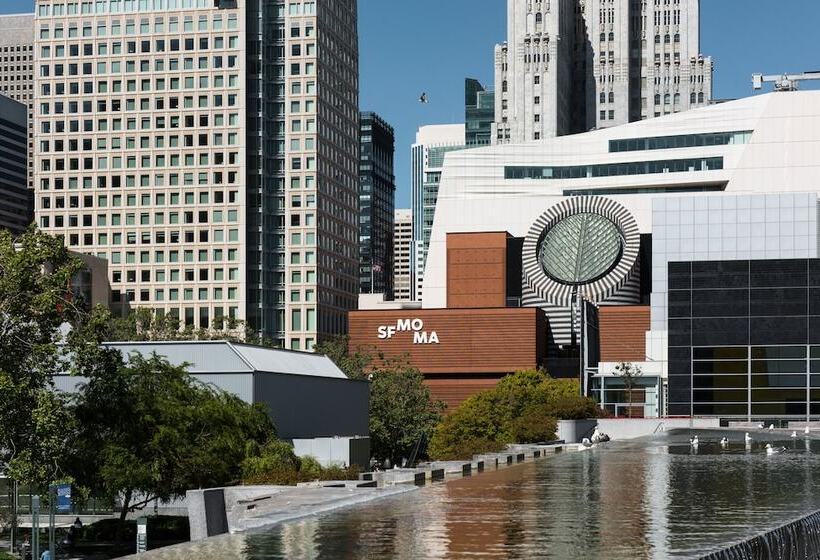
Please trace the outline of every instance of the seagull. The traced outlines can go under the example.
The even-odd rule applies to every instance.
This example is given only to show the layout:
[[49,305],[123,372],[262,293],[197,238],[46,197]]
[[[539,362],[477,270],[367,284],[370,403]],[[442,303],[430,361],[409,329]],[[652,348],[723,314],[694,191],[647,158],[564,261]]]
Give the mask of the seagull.
[[806,425],[804,429],[804,434],[807,435],[810,433],[810,429],[809,425]]
[[722,439],[721,437],[720,444],[723,448],[724,447],[728,446],[728,442],[729,444],[728,438],[724,436]]
[[759,430],[760,429],[764,429],[765,427],[764,423],[760,422],[758,425]]
[[768,429],[770,430],[774,430],[774,425],[772,424],[770,424]]
[[697,435],[692,438],[690,438],[690,445],[694,447],[697,447],[699,444],[698,436]]
[[426,92],[422,92],[419,98],[419,102],[423,104],[427,104],[428,102],[428,98]]
[[794,431],[792,432],[790,437],[792,438],[796,438],[797,437],[797,433],[798,432]]
[[767,443],[765,447],[767,455],[778,454],[786,452],[786,448],[784,447],[773,448],[770,443]]
[[578,449],[580,451],[592,449],[593,445],[589,438],[583,438],[580,445]]
[[748,432],[746,432],[745,435],[744,439],[746,443],[750,443],[752,440],[752,439]]

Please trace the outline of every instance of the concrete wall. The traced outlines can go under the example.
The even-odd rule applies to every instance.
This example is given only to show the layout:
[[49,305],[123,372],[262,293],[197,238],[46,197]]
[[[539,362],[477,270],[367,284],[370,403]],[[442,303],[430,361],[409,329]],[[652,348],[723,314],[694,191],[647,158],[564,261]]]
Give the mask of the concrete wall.
[[651,435],[672,429],[685,429],[689,428],[700,429],[720,428],[719,418],[668,418],[634,419],[610,418],[598,420],[598,427],[600,431],[610,436],[613,440],[630,439]]
[[369,385],[367,381],[281,374],[254,373],[254,402],[266,405],[277,430],[278,436],[283,439],[296,439],[341,436],[369,436]]
[[[279,486],[261,486],[241,486],[209,489],[205,490],[189,490],[186,494],[186,500],[188,508],[188,514],[190,525],[190,537],[191,541],[201,540],[214,534],[208,535],[208,514],[206,510],[205,493],[216,490],[224,491],[224,513],[227,520],[227,532],[233,531],[236,527],[237,509],[240,511],[244,508],[237,508],[239,501],[244,500],[252,500],[260,496],[273,495],[283,488]],[[210,511],[212,518],[215,512]]]
[[[301,457],[310,456],[316,459],[324,467],[335,465],[346,467],[354,463],[363,468],[367,468],[369,459],[369,452],[363,465],[360,457],[352,456],[352,440],[370,440],[368,438],[331,437],[333,438],[293,439],[294,451],[297,456]],[[355,442],[364,443],[369,450],[369,442]]]
[[581,420],[558,420],[557,438],[563,440],[567,443],[580,443],[583,438],[590,438],[598,422],[596,419],[585,419]]

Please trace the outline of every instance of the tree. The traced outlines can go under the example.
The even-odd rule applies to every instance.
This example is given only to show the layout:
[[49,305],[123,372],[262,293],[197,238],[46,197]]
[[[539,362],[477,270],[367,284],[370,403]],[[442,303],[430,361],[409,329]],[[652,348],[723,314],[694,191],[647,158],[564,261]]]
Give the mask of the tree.
[[148,308],[136,308],[125,316],[119,317],[109,314],[106,320],[106,341],[124,341],[219,340],[270,347],[274,346],[273,341],[256,333],[242,320],[224,317],[215,318],[210,329],[196,328],[189,326],[184,327],[178,317],[166,314],[161,315]]
[[339,336],[318,344],[315,349],[317,353],[326,354],[350,379],[366,379],[370,381],[370,406],[369,410],[371,449],[373,457],[381,461],[388,459],[394,464],[400,464],[402,459],[408,458],[417,444],[422,440],[429,441],[445,407],[443,403],[431,399],[429,390],[424,384],[424,378],[418,369],[411,366],[406,358],[386,358],[382,353],[375,357],[368,348],[350,349],[348,337]]
[[635,365],[630,362],[621,362],[615,366],[614,375],[623,381],[628,395],[628,417],[632,418],[633,390],[637,383],[638,378],[642,376],[643,372],[640,366]]
[[66,406],[65,397],[53,391],[52,375],[65,369],[65,356],[58,344],[61,340],[60,325],[78,321],[84,313],[71,293],[71,281],[85,265],[67,251],[61,239],[49,236],[32,228],[14,239],[8,231],[0,231],[0,464],[7,464],[9,476],[16,481],[36,487],[43,487],[62,477],[61,460],[65,453],[65,442],[72,428],[71,416]]
[[401,360],[389,360],[370,372],[370,427],[371,453],[378,460],[389,459],[393,465],[401,464],[402,459],[408,458],[416,445],[420,440],[429,441],[435,427],[440,420],[444,406],[442,402],[432,402],[429,390],[424,384],[423,375],[415,368]]
[[318,343],[314,348],[316,353],[326,355],[351,379],[368,379],[368,370],[372,365],[374,360],[372,352],[359,348],[351,352],[349,345],[349,337],[340,335]]
[[107,324],[105,314],[96,314],[86,326],[72,334],[72,347],[75,353],[75,372],[89,378],[75,397],[75,412],[80,428],[72,445],[71,470],[76,480],[87,487],[91,494],[114,501],[118,496],[122,501],[121,521],[131,511],[140,509],[155,499],[166,500],[181,496],[190,488],[226,485],[241,480],[243,461],[275,438],[275,431],[265,411],[259,405],[249,405],[233,395],[200,383],[187,373],[185,366],[174,366],[156,355],[147,357],[134,353],[125,360],[118,350],[101,347],[98,338]]

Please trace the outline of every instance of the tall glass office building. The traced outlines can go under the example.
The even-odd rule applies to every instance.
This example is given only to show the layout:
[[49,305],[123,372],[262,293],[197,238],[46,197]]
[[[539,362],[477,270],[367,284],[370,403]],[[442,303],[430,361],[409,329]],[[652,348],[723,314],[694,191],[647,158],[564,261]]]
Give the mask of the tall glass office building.
[[358,289],[357,268],[358,61],[355,1],[202,0],[102,0],[90,1],[38,0],[35,19],[36,126],[35,169],[37,224],[50,233],[64,236],[68,247],[107,259],[114,302],[122,308],[148,307],[179,318],[187,327],[220,328],[226,317],[247,321],[254,330],[291,349],[310,349],[320,338],[346,330],[346,311],[354,307]]
[[362,112],[360,119],[359,205],[359,250],[360,254],[359,273],[360,293],[383,293],[387,299],[393,299],[393,266],[395,187],[395,179],[393,171],[394,145],[394,135],[393,128],[374,112]]
[[494,90],[485,88],[478,80],[471,78],[465,78],[465,144],[469,147],[488,145],[492,143],[492,127],[494,122],[495,106]]

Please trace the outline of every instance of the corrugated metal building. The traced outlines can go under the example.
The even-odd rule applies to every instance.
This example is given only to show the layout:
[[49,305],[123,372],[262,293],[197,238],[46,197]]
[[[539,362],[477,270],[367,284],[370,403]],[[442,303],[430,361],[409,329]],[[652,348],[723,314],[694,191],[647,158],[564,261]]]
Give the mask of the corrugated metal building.
[[[106,347],[117,348],[126,356],[136,352],[146,356],[156,353],[175,365],[188,364],[188,371],[199,380],[235,394],[247,402],[265,404],[281,439],[291,440],[336,437],[350,438],[369,435],[368,409],[369,405],[369,382],[349,379],[327,356],[311,353],[267,348],[222,341],[183,341],[149,342],[119,342],[105,343]],[[72,393],[85,379],[77,376],[61,375],[55,377],[56,389]]]

